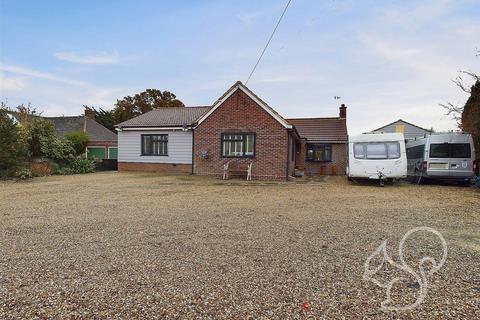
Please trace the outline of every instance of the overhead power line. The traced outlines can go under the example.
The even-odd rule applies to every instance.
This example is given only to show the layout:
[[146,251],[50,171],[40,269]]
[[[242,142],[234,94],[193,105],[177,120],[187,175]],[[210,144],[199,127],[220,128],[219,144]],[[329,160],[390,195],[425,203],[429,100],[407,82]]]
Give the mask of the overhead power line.
[[245,85],[247,84],[254,73],[261,60],[269,45],[275,33],[285,14],[292,0],[288,0],[288,1],[273,31],[268,40],[259,57],[250,74],[247,79],[245,83]]

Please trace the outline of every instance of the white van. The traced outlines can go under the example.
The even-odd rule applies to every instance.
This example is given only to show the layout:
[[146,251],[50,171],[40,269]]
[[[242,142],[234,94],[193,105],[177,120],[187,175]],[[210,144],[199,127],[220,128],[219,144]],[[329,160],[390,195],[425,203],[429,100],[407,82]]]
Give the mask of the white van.
[[349,179],[374,179],[379,180],[381,187],[386,180],[397,180],[407,177],[407,162],[404,135],[401,133],[369,133],[350,137],[349,138],[347,175]]
[[475,159],[475,151],[472,137],[470,134],[454,133],[430,134],[422,138],[417,138],[407,143],[408,175],[409,179],[419,183],[424,179],[447,180],[454,181],[469,185],[478,168]]

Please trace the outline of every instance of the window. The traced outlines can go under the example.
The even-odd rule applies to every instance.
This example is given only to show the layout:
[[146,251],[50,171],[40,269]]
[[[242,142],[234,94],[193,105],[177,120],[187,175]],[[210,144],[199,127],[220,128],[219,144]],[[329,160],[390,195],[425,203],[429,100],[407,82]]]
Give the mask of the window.
[[354,157],[358,159],[363,159],[365,158],[364,145],[364,144],[359,143],[355,143],[354,146]]
[[319,162],[328,161],[332,161],[332,148],[330,144],[307,144],[306,160],[309,161],[315,161]]
[[155,134],[153,135],[141,135],[142,142],[141,153],[143,156],[168,156],[168,134]]
[[443,143],[445,144],[431,144],[430,147],[430,153],[429,157],[432,158],[449,158],[450,150],[449,144],[447,143]]
[[396,159],[400,158],[400,146],[398,142],[389,142],[387,143],[388,153],[388,158],[392,159]]
[[421,159],[424,157],[425,145],[417,145],[419,146],[412,147],[407,149],[407,158],[410,159]]
[[470,144],[455,143],[451,144],[447,143],[441,144],[430,144],[430,158],[471,158],[471,148]]
[[377,143],[354,143],[354,157],[357,159],[369,159],[373,160],[378,159],[396,159],[400,158],[400,144],[397,142],[381,142]]
[[255,134],[250,133],[244,134],[233,133],[231,134],[222,134],[222,157],[254,157],[255,153]]
[[459,144],[453,143],[455,144],[451,144],[451,158],[470,158],[471,156],[471,148],[470,144],[463,144],[457,143]]
[[386,159],[387,157],[387,148],[386,144],[382,143],[368,143],[370,144],[366,144],[366,155],[367,159]]

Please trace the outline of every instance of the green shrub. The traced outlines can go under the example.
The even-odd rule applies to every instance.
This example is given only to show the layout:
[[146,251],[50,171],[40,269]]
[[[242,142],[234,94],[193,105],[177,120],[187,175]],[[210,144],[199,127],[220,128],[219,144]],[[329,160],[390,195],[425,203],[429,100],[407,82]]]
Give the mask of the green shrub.
[[31,170],[25,167],[24,167],[17,169],[17,171],[15,173],[15,177],[20,180],[25,180],[33,178],[33,174]]
[[49,158],[56,161],[67,162],[74,158],[75,152],[74,148],[70,140],[63,138],[59,139],[56,135],[54,124],[46,119],[36,118],[27,125],[29,147],[30,153],[32,157]]
[[4,109],[0,109],[0,174],[5,177],[13,175],[17,167],[24,164],[27,154],[27,145],[21,128]]
[[69,141],[75,152],[75,155],[78,156],[84,153],[88,142],[89,142],[89,138],[87,134],[85,132],[81,131],[75,131],[77,132],[73,132],[65,134],[63,138]]
[[82,159],[76,158],[68,163],[68,165],[64,167],[57,170],[57,174],[63,175],[78,174],[92,173],[95,172],[95,162],[91,160],[87,159]]
[[73,170],[69,167],[65,167],[58,169],[56,172],[56,174],[61,175],[71,175],[76,173],[74,172],[73,171]]

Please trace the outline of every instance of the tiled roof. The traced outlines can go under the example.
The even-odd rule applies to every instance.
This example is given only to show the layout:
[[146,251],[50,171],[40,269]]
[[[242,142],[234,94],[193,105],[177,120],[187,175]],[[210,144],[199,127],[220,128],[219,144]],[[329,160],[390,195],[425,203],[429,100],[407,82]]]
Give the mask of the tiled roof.
[[171,127],[187,125],[189,126],[195,123],[196,120],[209,111],[211,107],[207,106],[199,106],[197,107],[182,107],[160,108],[153,110],[129,120],[123,122],[117,125],[121,128],[124,127]]
[[[53,122],[56,132],[57,136],[61,137],[67,133],[78,131],[85,131],[89,137],[90,142],[102,141],[113,142],[117,142],[117,135],[113,132],[109,130],[102,125],[98,123],[94,120],[84,116],[69,116],[53,117],[33,116],[29,116],[29,121],[35,118],[41,118]],[[20,114],[17,112],[10,112],[16,119],[20,121]]]
[[85,117],[86,121],[86,132],[88,135],[91,142],[98,141],[118,142],[117,141],[117,134],[114,133],[105,127],[94,120],[87,117]]
[[307,118],[285,119],[295,127],[301,138],[305,138],[309,141],[316,142],[348,142],[348,136],[346,123],[346,119],[335,117],[333,118]]

